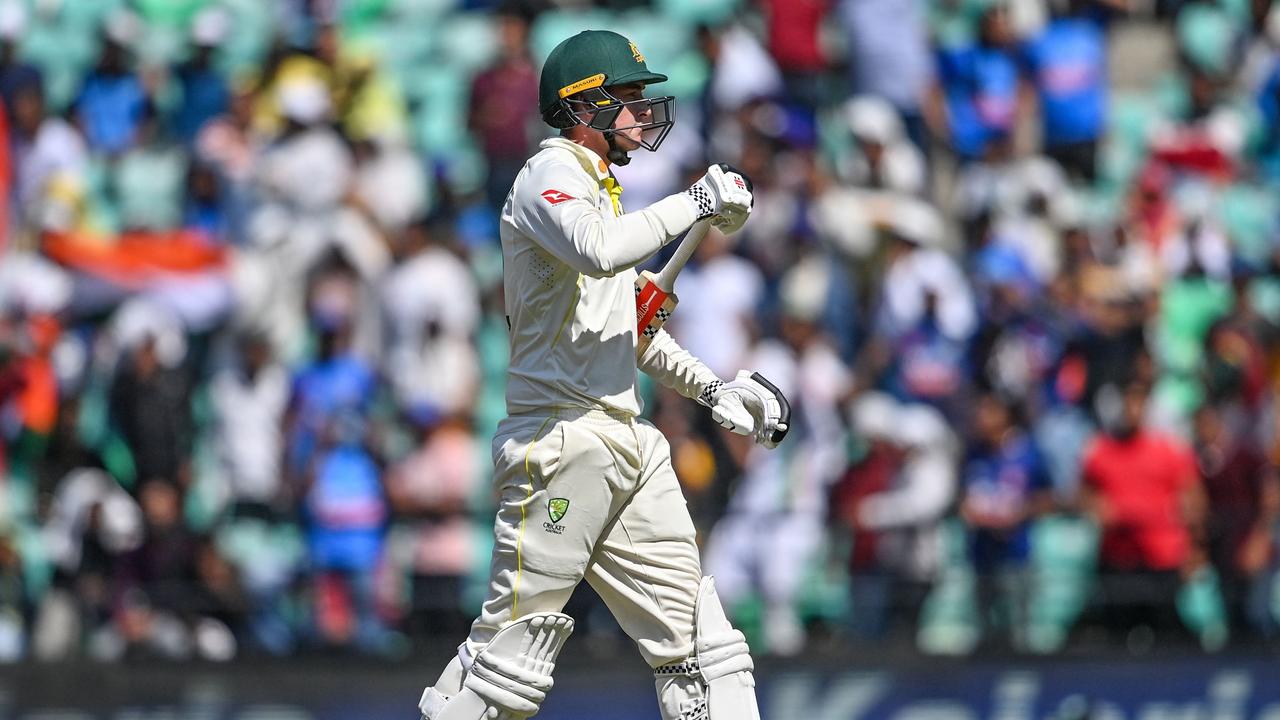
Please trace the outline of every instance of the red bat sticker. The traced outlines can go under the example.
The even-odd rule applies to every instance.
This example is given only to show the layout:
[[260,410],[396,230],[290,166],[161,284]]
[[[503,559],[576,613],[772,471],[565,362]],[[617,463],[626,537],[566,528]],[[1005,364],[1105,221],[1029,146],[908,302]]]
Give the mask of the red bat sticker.
[[639,333],[643,334],[660,310],[668,295],[659,288],[656,283],[649,282],[642,290],[637,289],[637,328]]
[[561,191],[553,189],[549,189],[541,192],[541,197],[546,200],[549,204],[554,205],[570,200],[574,200],[575,198]]

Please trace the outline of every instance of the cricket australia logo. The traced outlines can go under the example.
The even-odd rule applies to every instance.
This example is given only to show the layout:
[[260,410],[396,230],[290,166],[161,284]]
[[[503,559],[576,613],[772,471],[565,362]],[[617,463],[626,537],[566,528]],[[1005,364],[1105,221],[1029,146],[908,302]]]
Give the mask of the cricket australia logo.
[[564,530],[563,526],[558,524],[568,511],[570,502],[567,498],[551,498],[548,503],[548,513],[550,518],[550,522],[544,522],[543,525],[545,531],[555,534],[562,534]]

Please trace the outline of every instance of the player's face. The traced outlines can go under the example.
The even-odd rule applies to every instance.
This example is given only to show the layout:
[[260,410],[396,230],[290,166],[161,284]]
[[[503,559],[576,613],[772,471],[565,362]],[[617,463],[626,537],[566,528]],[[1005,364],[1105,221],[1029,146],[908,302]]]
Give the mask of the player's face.
[[[640,149],[643,129],[639,126],[651,122],[653,114],[652,106],[642,103],[638,103],[634,105],[625,105],[614,124],[614,128],[622,128],[615,136],[620,146],[626,151]],[[612,89],[615,96],[624,103],[629,103],[643,99],[644,87],[641,83],[616,86]]]

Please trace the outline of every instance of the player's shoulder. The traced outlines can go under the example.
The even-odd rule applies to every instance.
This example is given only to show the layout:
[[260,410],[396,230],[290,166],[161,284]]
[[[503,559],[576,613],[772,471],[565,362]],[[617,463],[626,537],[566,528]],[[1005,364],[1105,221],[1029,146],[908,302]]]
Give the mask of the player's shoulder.
[[531,172],[564,173],[578,177],[585,181],[592,180],[591,176],[583,165],[583,162],[574,151],[554,139],[542,141],[539,151],[527,161],[526,166]]
[[571,150],[551,144],[544,143],[541,150],[527,161],[521,179],[515,190],[518,202],[531,202],[539,198],[553,207],[565,201],[587,197],[597,186],[595,179],[586,172],[578,158]]

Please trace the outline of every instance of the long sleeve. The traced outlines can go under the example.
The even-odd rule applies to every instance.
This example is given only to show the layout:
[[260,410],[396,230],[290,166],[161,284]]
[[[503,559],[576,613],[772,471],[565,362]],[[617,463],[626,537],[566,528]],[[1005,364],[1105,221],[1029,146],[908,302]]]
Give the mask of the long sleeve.
[[512,225],[566,265],[588,277],[608,277],[641,263],[690,227],[696,219],[694,201],[682,194],[671,195],[642,210],[617,216],[602,210],[597,203],[598,190],[597,179],[580,170],[577,161],[567,162],[530,162],[518,178],[504,212]]
[[859,519],[867,529],[880,530],[918,525],[935,521],[945,513],[953,497],[956,487],[956,473],[952,459],[947,453],[925,452],[922,456],[910,460],[902,471],[904,484],[897,488],[869,496],[862,503],[859,513]]
[[664,330],[660,329],[638,361],[639,368],[662,384],[675,390],[687,398],[696,400],[706,386],[719,380],[716,374],[707,366],[682,347]]

